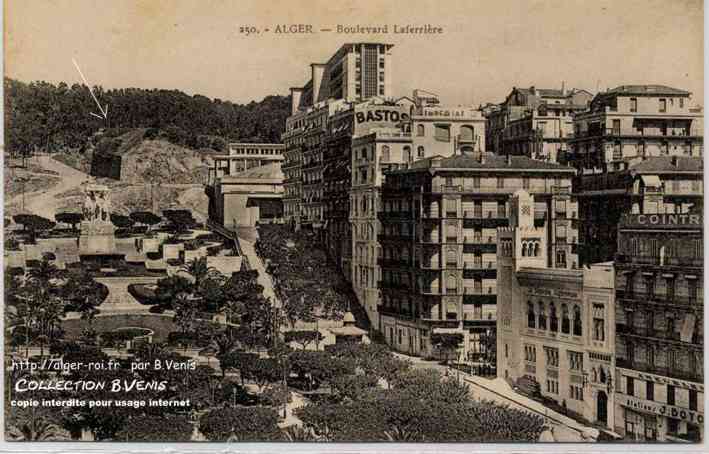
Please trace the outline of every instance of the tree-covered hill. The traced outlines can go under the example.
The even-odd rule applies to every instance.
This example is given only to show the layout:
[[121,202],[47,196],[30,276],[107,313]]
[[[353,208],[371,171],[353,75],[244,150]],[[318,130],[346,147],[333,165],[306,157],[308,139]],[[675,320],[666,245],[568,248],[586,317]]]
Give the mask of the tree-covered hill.
[[28,83],[6,78],[4,82],[5,94],[5,139],[6,149],[13,154],[37,150],[58,151],[66,149],[84,150],[90,137],[100,129],[108,127],[114,129],[147,128],[166,130],[171,134],[181,136],[188,147],[199,148],[198,136],[218,137],[228,141],[265,142],[279,142],[290,108],[290,98],[282,96],[269,96],[258,102],[239,104],[198,95],[192,96],[177,90],[131,88],[106,90],[99,86],[92,89],[102,105],[108,104],[108,122],[91,115],[99,112],[86,86],[77,84],[70,86],[62,82],[57,85],[41,81]]

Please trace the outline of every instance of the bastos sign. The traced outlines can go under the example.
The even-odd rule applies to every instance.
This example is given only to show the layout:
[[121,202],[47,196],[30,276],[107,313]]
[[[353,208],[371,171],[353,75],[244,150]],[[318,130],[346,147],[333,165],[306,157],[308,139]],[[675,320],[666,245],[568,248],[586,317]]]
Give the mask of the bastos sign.
[[640,214],[626,215],[622,218],[621,227],[644,227],[667,228],[697,228],[701,229],[703,225],[703,218],[701,214],[692,214],[688,213],[680,214],[672,214],[665,213],[661,214]]
[[356,106],[354,114],[355,136],[360,136],[368,134],[373,128],[399,127],[403,123],[410,121],[409,106],[373,105],[363,105],[361,106]]

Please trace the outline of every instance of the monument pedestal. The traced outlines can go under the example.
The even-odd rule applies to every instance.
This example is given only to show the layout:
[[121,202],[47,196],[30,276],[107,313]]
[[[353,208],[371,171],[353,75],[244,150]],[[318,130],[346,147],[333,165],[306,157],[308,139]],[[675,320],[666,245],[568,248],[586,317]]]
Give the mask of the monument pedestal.
[[81,232],[79,240],[79,255],[93,255],[97,254],[101,255],[116,254],[115,233],[115,228],[112,223],[83,221],[81,224]]

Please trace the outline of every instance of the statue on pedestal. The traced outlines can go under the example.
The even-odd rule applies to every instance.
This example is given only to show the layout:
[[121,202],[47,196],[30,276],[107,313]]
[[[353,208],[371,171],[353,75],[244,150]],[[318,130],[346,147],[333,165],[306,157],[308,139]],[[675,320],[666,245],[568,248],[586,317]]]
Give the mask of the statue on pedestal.
[[96,184],[90,181],[85,186],[85,194],[83,209],[84,219],[81,224],[81,234],[79,244],[81,254],[115,254],[115,228],[110,219],[110,190],[107,186]]

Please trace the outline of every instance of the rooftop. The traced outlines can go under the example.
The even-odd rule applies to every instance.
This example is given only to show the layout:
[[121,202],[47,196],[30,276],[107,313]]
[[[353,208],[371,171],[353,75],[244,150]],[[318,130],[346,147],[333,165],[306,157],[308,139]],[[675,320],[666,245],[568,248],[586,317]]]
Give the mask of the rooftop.
[[703,173],[703,162],[702,158],[696,157],[670,156],[660,156],[647,159],[630,167],[630,171],[638,174],[653,173],[693,172],[698,173]]
[[623,85],[606,91],[601,95],[662,95],[685,96],[689,96],[691,93],[687,91],[663,85]]

